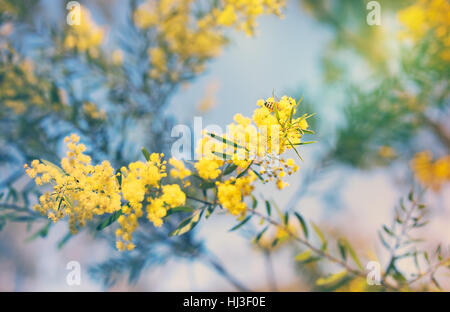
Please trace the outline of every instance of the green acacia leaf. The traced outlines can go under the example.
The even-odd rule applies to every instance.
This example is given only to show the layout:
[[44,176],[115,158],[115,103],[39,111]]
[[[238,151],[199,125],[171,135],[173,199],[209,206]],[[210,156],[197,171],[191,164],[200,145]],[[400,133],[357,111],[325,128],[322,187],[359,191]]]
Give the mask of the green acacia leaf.
[[257,199],[252,195],[252,209],[255,209],[257,207],[258,203]]
[[24,241],[26,242],[30,242],[34,240],[39,237],[45,238],[48,234],[51,224],[52,226],[52,221],[48,221],[46,225],[29,237]]
[[268,227],[267,225],[262,231],[258,233],[254,240],[254,243],[258,243],[264,233],[267,231]]
[[45,165],[50,166],[56,169],[62,174],[66,175],[65,171],[57,165],[51,162],[44,159],[41,159],[41,162]]
[[317,143],[317,141],[307,141],[305,142],[301,142],[293,144],[291,145],[295,146],[306,145],[310,144]]
[[345,261],[347,260],[347,252],[346,248],[345,243],[343,243],[341,239],[338,239],[337,242],[339,251],[342,259]]
[[282,125],[280,119],[277,105],[275,102],[273,108],[274,114],[279,124]]
[[123,214],[121,210],[120,210],[113,213],[99,224],[96,229],[98,231],[100,231],[107,227],[113,223]]
[[283,221],[286,226],[288,225],[289,221],[289,212],[287,211],[284,215]]
[[311,250],[307,250],[305,251],[300,253],[296,255],[295,260],[296,261],[300,262],[304,262],[310,259],[312,254],[312,252]]
[[347,270],[343,270],[343,271],[333,274],[327,277],[322,277],[317,280],[316,283],[317,286],[326,286],[337,283],[347,276]]
[[244,170],[240,173],[237,175],[236,179],[237,179],[243,176],[251,167],[253,163],[253,162],[252,160],[248,166],[247,166],[245,170]]
[[166,217],[175,213],[189,212],[193,212],[194,210],[194,208],[187,206],[181,206],[177,207],[171,208],[167,211]]
[[342,243],[346,248],[350,256],[360,269],[363,270],[363,268],[362,264],[353,248],[352,248],[350,244],[347,240],[343,239],[342,238]]
[[73,236],[73,235],[70,231],[58,242],[57,247],[58,249],[62,249],[65,245]]
[[147,162],[148,161],[150,160],[150,154],[146,148],[144,147],[142,147],[141,151],[143,155]]
[[270,202],[267,200],[265,200],[265,204],[268,217],[269,216],[271,216],[271,211],[272,211]]
[[200,189],[205,190],[213,188],[216,186],[215,182],[211,182],[203,181],[203,182],[199,184]]
[[321,250],[326,250],[327,243],[324,235],[320,229],[315,223],[311,222],[311,226],[312,225],[314,230],[318,236],[322,244]]
[[251,171],[255,173],[255,174],[262,183],[265,184],[264,178],[261,176],[261,174],[252,168],[250,168]]
[[222,137],[222,136],[214,134],[215,133],[205,133],[209,136],[221,142],[231,146],[235,148],[238,148],[245,149],[244,147],[234,142]]
[[231,164],[223,171],[223,175],[227,175],[232,173],[233,172],[237,169],[237,165],[233,164]]
[[198,210],[194,211],[193,215],[187,218],[181,222],[175,230],[170,233],[169,232],[169,236],[177,236],[182,235],[192,230],[198,223],[204,211],[200,209],[196,209]]
[[391,249],[390,245],[386,242],[385,238],[384,238],[382,233],[380,229],[378,232],[378,234],[379,238],[384,247],[389,250]]
[[383,230],[389,235],[393,237],[396,235],[385,225],[383,225]]
[[308,238],[308,229],[306,223],[304,219],[299,213],[295,212],[294,213],[295,215],[299,221],[302,228],[303,232],[305,236],[305,238]]
[[233,227],[228,231],[231,231],[229,232],[234,231],[238,229],[248,222],[251,218],[253,216],[249,216],[247,217],[242,221]]
[[225,153],[221,153],[214,151],[212,151],[212,154],[216,155],[216,156],[221,158],[225,160],[231,160],[233,158],[232,155],[227,154]]
[[119,185],[119,187],[121,187],[122,181],[122,175],[120,169],[117,169],[115,172],[115,174],[117,181]]

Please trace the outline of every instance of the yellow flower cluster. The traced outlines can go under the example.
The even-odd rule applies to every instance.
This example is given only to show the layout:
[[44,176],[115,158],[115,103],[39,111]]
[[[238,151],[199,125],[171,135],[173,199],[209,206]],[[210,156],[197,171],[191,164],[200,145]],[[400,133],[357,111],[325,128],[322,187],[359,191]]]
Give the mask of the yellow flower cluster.
[[[136,25],[143,29],[154,28],[156,31],[156,41],[159,45],[149,48],[149,56],[152,67],[149,73],[150,77],[161,80],[165,78],[176,81],[182,66],[186,66],[195,72],[199,72],[204,69],[197,60],[201,60],[215,56],[219,53],[226,40],[216,30],[210,27],[212,25],[197,25],[197,21],[192,8],[194,0],[169,0],[153,1],[149,0],[140,5],[135,12],[134,19]],[[169,68],[169,57],[173,65]]]
[[47,162],[40,162],[36,159],[31,163],[31,167],[25,165],[27,174],[39,185],[46,183],[54,184],[52,192],[46,192],[40,198],[40,204],[36,205],[35,209],[46,215],[55,222],[68,216],[70,229],[73,233],[77,232],[77,228],[83,226],[96,215],[101,215],[105,213],[112,213],[121,209],[121,197],[119,193],[119,186],[114,175],[114,171],[109,162],[105,161],[100,165],[92,166],[90,157],[84,154],[85,146],[82,144],[77,144],[80,138],[75,135],[66,138],[68,150],[67,155],[61,162],[61,168]]
[[[184,162],[181,161],[174,158],[169,159],[169,164],[173,167],[170,172],[171,177],[176,179],[180,179],[183,183],[186,177],[190,176],[192,173],[190,170],[185,167]],[[189,181],[185,181],[184,186],[188,186],[190,185]]]
[[256,176],[252,171],[248,175],[238,178],[232,177],[228,180],[224,182],[216,182],[218,191],[217,192],[217,196],[219,201],[221,205],[225,208],[233,215],[244,215],[247,210],[247,206],[243,199],[246,196],[250,195],[253,189],[252,183],[256,180]]
[[[147,198],[146,210],[148,220],[152,222],[156,227],[160,227],[163,222],[162,218],[167,214],[167,210],[185,204],[186,196],[177,184],[167,185],[161,185],[162,178],[166,177],[165,168],[166,161],[162,161],[163,154],[152,153],[148,162],[133,162],[127,168],[123,167],[121,170],[122,178],[122,191],[123,197],[128,203],[122,207],[123,214],[119,217],[118,221],[121,227],[116,232],[117,241],[116,246],[120,251],[125,249],[132,250],[136,246],[131,242],[132,234],[138,226],[138,220],[143,214],[143,201]],[[177,176],[185,178],[188,173],[186,169],[181,168],[180,164],[176,162],[172,159],[170,162],[178,166],[182,174]]]
[[[260,108],[255,110],[253,116],[253,120],[258,128],[268,129],[263,134],[263,142],[267,142],[267,151],[279,154],[283,153],[287,149],[292,148],[300,143],[304,131],[308,129],[308,124],[306,119],[310,117],[306,114],[297,118],[292,118],[296,115],[297,102],[291,97],[284,96],[278,101],[273,98],[269,98],[265,101],[259,100],[257,104]],[[277,113],[274,114],[264,103],[268,103],[273,106]]]
[[[28,108],[32,106],[36,106],[43,107],[47,102],[42,93],[42,89],[47,87],[47,85],[40,83],[38,88],[37,86],[39,82],[34,72],[34,63],[30,60],[18,60],[13,58],[9,64],[5,63],[0,69],[0,75],[3,79],[0,79],[0,101],[5,107],[13,112],[17,115],[26,113]],[[7,51],[2,51],[0,47],[1,52],[6,52],[15,55],[15,50],[11,49]]]
[[285,4],[285,0],[225,0],[221,1],[222,7],[213,10],[212,14],[219,25],[230,27],[233,26],[244,31],[249,35],[253,35],[256,25],[256,19],[259,15],[266,14],[270,14],[281,15],[281,11]]
[[398,17],[401,23],[408,29],[400,33],[400,37],[409,38],[415,41],[420,40],[431,32],[437,39],[439,43],[432,47],[437,50],[441,59],[448,62],[450,61],[450,2],[447,0],[419,0],[417,3],[410,6],[398,13]]
[[215,179],[220,175],[221,171],[219,168],[223,163],[223,161],[221,160],[215,160],[206,158],[202,158],[197,162],[194,165],[200,177],[206,180]]
[[[166,177],[166,161],[162,160],[164,154],[151,153],[147,162],[138,161],[121,168],[120,173],[115,174],[113,167],[105,160],[100,165],[92,166],[90,157],[84,154],[85,148],[84,144],[78,144],[80,138],[74,134],[65,139],[68,149],[67,156],[61,160],[61,168],[49,162],[34,160],[30,167],[25,164],[26,172],[38,185],[47,184],[53,184],[53,191],[44,193],[40,198],[40,203],[34,208],[55,222],[68,216],[70,229],[73,233],[77,232],[78,228],[82,227],[96,215],[102,215],[106,213],[120,213],[118,220],[120,228],[116,230],[116,247],[120,250],[132,250],[135,246],[132,242],[132,235],[138,226],[138,219],[143,216],[143,205],[146,205],[147,218],[156,226],[162,226],[162,219],[166,214],[168,209],[184,205],[186,200],[185,194],[177,184],[162,185],[161,180]],[[184,180],[191,172],[175,160],[171,160],[171,164],[175,167],[177,177]]]
[[252,164],[260,166],[259,173],[266,176],[266,182],[276,179],[277,188],[281,189],[288,185],[281,180],[286,175],[297,171],[298,167],[292,159],[285,160],[279,156],[287,150],[301,144],[301,137],[308,128],[306,119],[311,116],[306,115],[296,118],[292,117],[296,114],[297,103],[291,97],[283,96],[280,101],[275,101],[272,97],[265,100],[259,100],[257,104],[259,107],[253,112],[253,120],[238,113],[234,117],[234,122],[227,126],[228,132],[222,136],[211,137],[211,134],[205,133],[203,137],[198,143],[196,151],[201,159],[195,166],[200,176],[205,179],[216,179],[220,173],[219,167],[224,164],[224,160],[237,166],[239,170],[243,170]]
[[92,56],[96,56],[98,53],[98,47],[101,43],[103,39],[104,35],[104,30],[100,27],[95,24],[91,17],[89,10],[82,6],[80,6],[80,25],[73,24],[68,28],[66,36],[64,42],[64,47],[68,49],[75,49],[81,52],[89,52]]
[[178,80],[182,67],[186,66],[195,73],[203,71],[203,64],[206,59],[216,56],[221,52],[223,45],[227,42],[223,33],[225,27],[235,27],[252,34],[255,27],[257,17],[262,14],[280,14],[281,9],[284,5],[285,0],[227,0],[218,2],[214,7],[199,14],[195,9],[199,1],[191,0],[165,0],[157,1],[147,0],[138,7],[134,14],[134,21],[137,27],[144,29],[155,29],[157,45],[151,47],[148,52],[151,66],[149,73],[150,78],[161,80],[168,79],[172,81]]
[[439,191],[443,184],[450,181],[450,154],[433,161],[432,155],[430,151],[425,151],[417,154],[415,156],[411,162],[411,166],[413,170],[415,177],[424,185],[431,188],[435,191]]
[[[187,196],[178,184],[163,184],[163,179],[167,177],[166,168],[167,162],[163,160],[164,155],[155,153],[151,154],[145,153],[146,161],[134,161],[116,173],[107,160],[96,166],[91,164],[91,158],[83,153],[87,147],[79,143],[79,136],[73,135],[65,139],[68,149],[67,156],[61,160],[61,168],[49,162],[34,160],[29,167],[25,165],[27,174],[39,185],[52,183],[53,190],[42,195],[36,209],[54,221],[68,217],[71,231],[75,232],[95,216],[113,212],[120,226],[116,231],[116,247],[120,250],[134,250],[133,235],[139,224],[139,219],[146,213],[147,219],[157,227],[161,226],[168,210],[185,205]],[[306,120],[309,116],[294,118],[298,104],[291,98],[284,96],[279,102],[272,98],[258,101],[258,106],[253,115],[253,120],[238,114],[234,117],[234,122],[228,126],[229,132],[224,137],[206,132],[196,150],[200,158],[194,165],[200,179],[210,182],[207,186],[212,185],[218,203],[233,215],[243,217],[248,209],[245,200],[253,191],[253,182],[258,178],[267,182],[276,179],[276,185],[280,189],[288,185],[281,179],[287,174],[297,171],[298,167],[292,158],[285,160],[280,154],[300,143],[302,135],[309,128]],[[193,174],[182,161],[173,158],[168,161],[171,166],[170,174],[171,178],[180,180],[182,187],[191,185],[187,178]],[[270,140],[274,137],[282,147],[274,150],[274,146],[260,141]],[[284,239],[288,233],[278,232],[277,239]],[[267,127],[276,129],[267,131]],[[237,176],[231,176],[234,171]]]
[[171,185],[164,185],[162,188],[162,196],[152,199],[149,198],[149,205],[147,205],[147,214],[148,218],[155,226],[160,227],[163,223],[162,219],[166,214],[168,209],[184,205],[186,200],[186,196],[181,189],[177,184]]

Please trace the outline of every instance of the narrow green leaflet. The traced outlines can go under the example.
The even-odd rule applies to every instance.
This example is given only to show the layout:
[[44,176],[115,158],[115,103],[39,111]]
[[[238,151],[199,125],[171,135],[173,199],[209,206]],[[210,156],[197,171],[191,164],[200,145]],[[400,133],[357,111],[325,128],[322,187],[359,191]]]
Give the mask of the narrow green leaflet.
[[236,178],[237,179],[243,176],[251,167],[253,163],[253,159],[248,166],[247,166],[245,170],[238,174]]
[[205,133],[209,136],[219,141],[231,146],[235,148],[239,148],[247,150],[246,148],[238,144],[220,136],[213,133]]
[[253,216],[249,216],[247,217],[242,221],[233,227],[228,231],[231,231],[229,232],[234,231],[238,229],[248,222],[251,218]]
[[252,209],[255,209],[257,207],[258,203],[257,199],[252,195]]
[[267,225],[262,231],[258,233],[254,240],[255,245],[257,243],[258,243],[264,233],[267,231],[268,227]]
[[356,253],[347,240],[343,239],[341,241],[343,245],[344,245],[350,256],[358,267],[362,270],[364,269]]
[[49,229],[52,223],[52,221],[48,221],[48,223],[43,227],[25,240],[25,242],[30,242],[34,240],[39,237],[45,238],[47,235],[49,231]]
[[120,169],[118,168],[115,173],[117,181],[119,185],[120,187],[122,183],[122,175]]
[[334,284],[340,281],[345,277],[347,276],[347,272],[348,271],[344,270],[343,271],[333,274],[327,277],[322,277],[317,280],[316,283],[317,286],[325,286],[329,285]]
[[316,141],[307,141],[305,142],[301,142],[293,144],[294,146],[305,145],[316,143],[318,142]]
[[212,155],[213,154],[223,159],[227,160],[231,160],[233,158],[232,155],[227,154],[225,153],[221,153],[214,151],[212,151]]
[[308,229],[306,223],[304,219],[299,213],[295,212],[294,213],[295,215],[299,221],[302,228],[303,232],[305,236],[305,238],[308,238]]
[[189,212],[193,212],[194,210],[194,208],[187,206],[178,206],[180,207],[175,207],[168,210],[166,216],[166,217],[175,213]]
[[229,164],[231,165],[227,166],[223,172],[223,175],[227,175],[233,172],[237,169],[237,165],[233,164]]
[[262,183],[264,184],[265,183],[264,179],[259,172],[258,172],[252,168],[251,169]]
[[49,166],[50,166],[56,169],[62,174],[66,175],[66,174],[62,168],[61,168],[57,165],[47,160],[43,159],[41,159],[41,162],[46,165]]
[[197,209],[192,215],[181,222],[175,230],[170,233],[169,232],[169,236],[177,236],[182,235],[192,230],[198,223],[199,222],[204,210],[200,209]]
[[107,227],[113,223],[123,214],[121,210],[115,212],[108,217],[99,224],[96,229],[98,231],[102,230]]
[[287,211],[284,215],[283,221],[286,226],[288,225],[289,221],[289,212]]
[[268,216],[271,216],[271,205],[269,201],[267,200],[265,200],[266,211],[267,211]]
[[297,150],[291,141],[287,138],[288,142],[299,158],[299,159],[303,161],[303,158],[302,158]]
[[322,244],[321,250],[325,250],[327,246],[327,243],[324,235],[321,231],[320,229],[315,223],[311,222],[311,226],[312,225],[314,230],[318,236]]
[[58,242],[57,247],[59,249],[61,249],[73,236],[71,232],[69,232]]
[[383,225],[383,230],[389,235],[393,237],[396,235],[385,225]]
[[144,147],[142,147],[141,151],[145,159],[148,161],[150,160],[150,154],[146,148]]
[[337,242],[338,248],[342,259],[345,261],[347,260],[347,252],[345,242],[342,241],[342,239],[338,239]]
[[296,261],[300,262],[304,262],[311,258],[312,252],[311,250],[307,250],[305,251],[300,253],[296,255],[295,260]]

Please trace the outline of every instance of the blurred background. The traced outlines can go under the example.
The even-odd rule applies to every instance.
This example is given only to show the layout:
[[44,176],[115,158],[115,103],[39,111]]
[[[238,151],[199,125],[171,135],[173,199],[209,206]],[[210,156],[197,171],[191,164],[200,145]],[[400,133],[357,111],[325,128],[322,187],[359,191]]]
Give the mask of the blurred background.
[[[317,113],[309,122],[315,134],[308,137],[319,142],[303,148],[299,172],[288,179],[290,187],[280,191],[274,186],[258,186],[254,194],[262,194],[283,211],[301,211],[306,220],[315,220],[331,238],[347,237],[364,262],[374,259],[384,264],[391,258],[380,236],[380,229],[395,218],[395,209],[412,189],[426,205],[428,223],[414,232],[417,248],[434,252],[439,244],[443,253],[450,254],[450,126],[449,122],[450,4],[445,0],[418,0],[378,1],[381,17],[379,25],[369,25],[367,1],[337,0],[288,0],[281,17],[269,14],[258,17],[256,31],[251,35],[228,27],[221,34],[226,40],[218,53],[198,53],[182,64],[176,63],[177,77],[157,76],[158,64],[148,60],[147,50],[159,43],[158,30],[139,26],[143,1],[79,1],[90,13],[87,29],[87,43],[82,44],[66,23],[66,1],[0,1],[0,228],[0,291],[100,291],[104,290],[189,291],[281,290],[286,291],[326,290],[315,285],[313,280],[331,268],[325,264],[304,264],[293,261],[300,248],[289,241],[274,248],[250,243],[254,229],[245,227],[236,232],[227,232],[236,222],[232,216],[215,215],[184,236],[167,239],[167,233],[181,221],[175,218],[160,231],[148,224],[138,233],[139,247],[134,253],[120,253],[113,248],[113,232],[99,233],[89,228],[72,237],[63,222],[53,225],[30,209],[41,191],[24,175],[23,164],[39,157],[56,162],[65,153],[62,142],[65,135],[74,132],[80,135],[94,161],[108,159],[117,167],[140,158],[140,147],[145,146],[150,151],[170,151],[171,142],[170,129],[177,124],[192,125],[194,116],[203,116],[203,126],[214,124],[225,127],[237,112],[250,117],[258,99],[285,94],[297,98],[304,96],[300,112]],[[66,264],[73,259],[81,264],[82,281],[80,286],[68,286]],[[406,276],[414,270],[414,261],[406,259],[397,263],[396,269]],[[436,276],[442,289],[450,289],[450,275],[444,271]],[[364,290],[360,280],[333,289]],[[175,63],[190,47],[188,43],[179,54],[167,56]],[[431,282],[424,287],[435,291],[439,286]],[[272,239],[269,232],[262,241]],[[209,1],[197,1],[206,6]]]

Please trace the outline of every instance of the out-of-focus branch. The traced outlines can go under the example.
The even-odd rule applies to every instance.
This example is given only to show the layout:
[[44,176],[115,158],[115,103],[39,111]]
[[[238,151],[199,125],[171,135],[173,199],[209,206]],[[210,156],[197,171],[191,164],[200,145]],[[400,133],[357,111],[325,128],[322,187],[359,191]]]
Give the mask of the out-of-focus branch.
[[415,283],[420,280],[426,276],[431,274],[432,275],[441,267],[446,266],[450,266],[450,257],[445,259],[444,259],[437,263],[429,267],[429,269],[424,272],[420,274],[412,280],[408,282],[408,285],[413,285],[411,284]]

